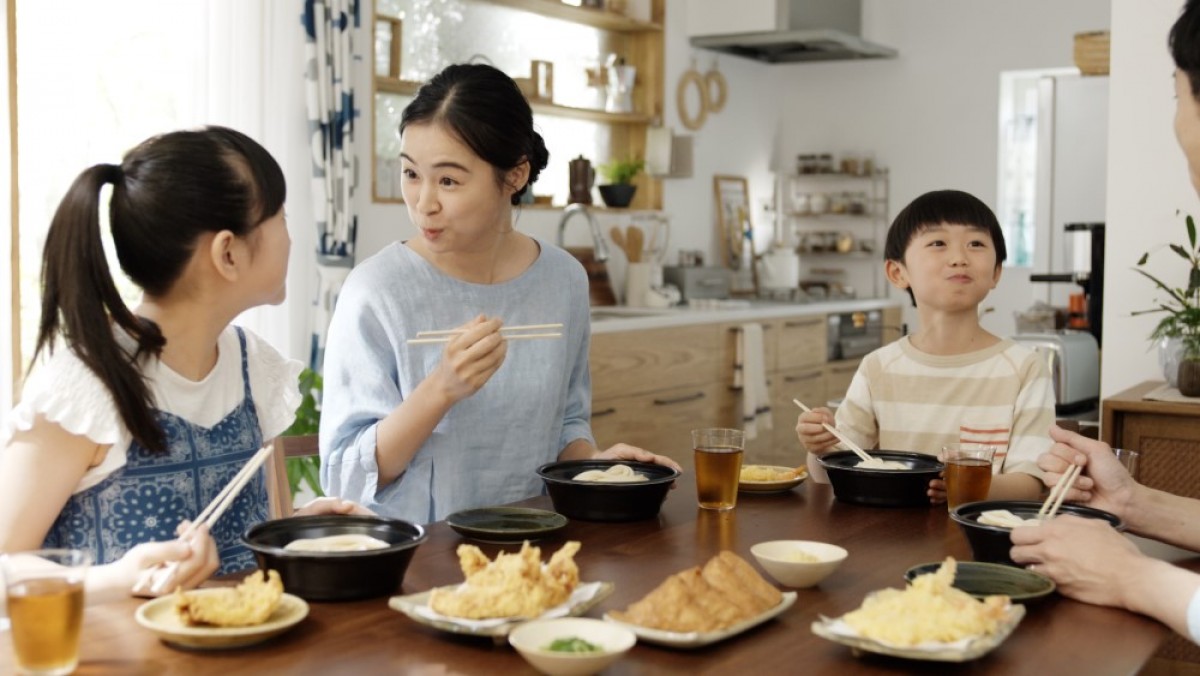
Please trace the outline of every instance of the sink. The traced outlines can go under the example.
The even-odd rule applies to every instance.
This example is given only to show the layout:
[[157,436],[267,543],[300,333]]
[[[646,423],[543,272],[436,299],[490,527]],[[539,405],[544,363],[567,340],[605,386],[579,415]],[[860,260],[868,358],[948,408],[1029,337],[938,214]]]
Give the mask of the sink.
[[672,313],[670,309],[656,308],[627,307],[623,306],[595,306],[590,309],[591,321],[601,321],[611,319],[623,319],[656,316]]

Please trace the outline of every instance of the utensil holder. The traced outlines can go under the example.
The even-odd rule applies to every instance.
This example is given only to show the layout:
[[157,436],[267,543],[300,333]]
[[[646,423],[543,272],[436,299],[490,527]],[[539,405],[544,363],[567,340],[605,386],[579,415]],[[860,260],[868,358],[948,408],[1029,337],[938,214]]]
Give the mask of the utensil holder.
[[646,296],[651,287],[651,280],[654,264],[647,262],[633,262],[628,264],[626,272],[625,297],[625,305],[632,307],[647,307]]

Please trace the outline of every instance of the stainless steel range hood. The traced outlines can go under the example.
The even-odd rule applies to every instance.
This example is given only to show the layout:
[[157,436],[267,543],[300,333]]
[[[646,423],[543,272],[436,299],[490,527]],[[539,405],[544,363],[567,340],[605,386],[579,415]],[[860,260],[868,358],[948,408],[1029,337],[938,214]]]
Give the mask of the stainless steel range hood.
[[[856,0],[765,0],[773,4],[774,22],[772,26],[762,26],[763,30],[730,32],[715,31],[705,34],[692,36],[689,41],[693,46],[772,63],[844,60],[872,58],[893,58],[898,55],[895,49],[861,39],[861,3]],[[705,9],[693,0],[688,11],[705,11]]]

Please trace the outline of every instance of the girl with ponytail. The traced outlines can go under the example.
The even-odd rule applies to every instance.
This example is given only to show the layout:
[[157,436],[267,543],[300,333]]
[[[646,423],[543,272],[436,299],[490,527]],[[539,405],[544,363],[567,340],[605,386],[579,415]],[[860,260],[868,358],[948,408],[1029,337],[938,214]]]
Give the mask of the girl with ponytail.
[[[417,522],[433,522],[461,509],[506,503],[541,493],[536,467],[557,459],[600,457],[676,463],[640,448],[619,444],[600,454],[591,435],[588,359],[590,324],[587,277],[580,263],[561,249],[513,230],[514,208],[549,162],[543,138],[534,130],[531,109],[512,79],[489,65],[453,65],[424,85],[401,116],[403,194],[417,237],[391,245],[353,269],[339,295],[326,345],[320,446],[322,484],[326,491],[352,497],[382,514]],[[508,345],[500,333],[501,324],[563,323],[562,338]],[[419,331],[458,326],[462,331],[443,348],[405,343]]]
[[[148,592],[136,586],[144,570],[172,560],[179,563],[171,588],[196,586],[216,571],[227,573],[254,567],[254,557],[239,541],[246,527],[268,518],[268,484],[261,473],[250,482],[210,534],[206,528],[186,529],[188,523],[230,480],[259,447],[291,425],[297,405],[299,363],[284,359],[269,344],[229,322],[251,306],[282,303],[290,244],[283,211],[285,184],[279,165],[260,144],[232,129],[211,127],[153,137],[127,153],[120,165],[100,164],[83,171],[68,190],[51,221],[43,252],[41,316],[33,364],[19,402],[0,435],[0,553],[51,546],[88,549],[98,565],[88,579],[89,592]],[[107,205],[112,240],[122,272],[144,292],[136,308],[126,307],[111,276],[101,237],[102,190],[112,188]],[[354,504],[329,499],[306,508],[309,513],[360,511]]]

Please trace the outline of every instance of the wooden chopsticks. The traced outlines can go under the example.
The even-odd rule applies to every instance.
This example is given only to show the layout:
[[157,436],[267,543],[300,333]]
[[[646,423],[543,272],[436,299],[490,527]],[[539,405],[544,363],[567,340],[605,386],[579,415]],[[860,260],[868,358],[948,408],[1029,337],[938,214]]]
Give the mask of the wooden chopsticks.
[[[500,327],[500,331],[505,340],[513,340],[547,338],[557,338],[562,336],[563,323],[521,325]],[[405,341],[409,344],[435,344],[448,342],[458,335],[464,333],[465,329],[451,329],[447,330],[419,331],[415,338]]]
[[[265,447],[261,448],[238,472],[234,477],[206,507],[180,536],[182,538],[190,534],[201,524],[207,525],[211,530],[242,490],[273,452],[273,443],[268,443]],[[173,561],[164,565],[143,571],[134,588],[142,588],[149,580],[153,581],[149,588],[150,592],[157,594],[165,591],[167,583],[173,579],[178,563]]]
[[[873,457],[858,445],[834,427],[826,423],[822,423],[822,426],[836,437],[845,445],[856,454],[864,461],[872,461]],[[806,412],[811,412],[811,409],[797,399],[793,399],[793,403]]]
[[1081,465],[1072,465],[1051,490],[1037,515],[1037,519],[1050,519],[1056,514],[1067,494],[1083,469]]

